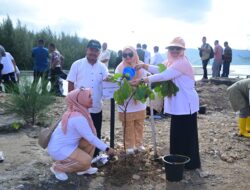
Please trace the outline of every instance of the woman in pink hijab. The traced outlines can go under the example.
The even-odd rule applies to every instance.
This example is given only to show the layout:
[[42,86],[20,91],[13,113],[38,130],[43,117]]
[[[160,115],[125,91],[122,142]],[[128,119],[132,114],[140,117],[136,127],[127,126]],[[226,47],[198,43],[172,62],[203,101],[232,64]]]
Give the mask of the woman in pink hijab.
[[[148,83],[159,82],[163,81],[172,80],[179,89],[176,95],[177,96],[167,97],[164,98],[164,112],[170,114],[171,114],[170,139],[170,154],[177,154],[189,156],[191,161],[184,166],[188,169],[197,169],[201,166],[200,162],[199,149],[198,139],[197,124],[197,112],[199,109],[199,98],[197,93],[195,89],[195,82],[193,70],[191,65],[188,59],[184,54],[185,48],[185,44],[184,40],[180,37],[175,37],[167,47],[168,51],[168,58],[165,62],[167,69],[159,74],[158,66],[144,64],[140,64],[135,66],[137,70],[143,68],[154,74],[148,77],[144,77],[142,81]],[[135,80],[130,83],[136,85],[141,81]]]
[[79,175],[88,174],[92,174],[96,173],[98,169],[91,166],[91,161],[96,147],[103,151],[106,151],[108,155],[114,155],[114,150],[110,148],[97,137],[95,128],[89,112],[88,108],[92,107],[92,95],[90,89],[80,88],[82,89],[76,89],[72,91],[68,94],[66,98],[67,106],[67,111],[63,114],[62,119],[54,131],[51,137],[50,141],[48,145],[48,152],[51,157],[56,161],[50,169],[52,173],[54,173],[56,178],[63,181],[68,179],[67,172],[71,173],[75,172]]
[[[122,123],[123,128],[124,126],[125,140],[124,138],[125,143],[126,153],[129,154],[134,154],[136,150],[141,152],[146,150],[145,149],[144,145],[143,147],[144,120],[146,116],[146,103],[141,103],[140,101],[136,101],[132,99],[128,104],[127,108],[126,117],[126,126],[125,128],[124,113],[125,107],[121,105],[118,105],[119,119]],[[126,68],[127,69],[133,69],[136,65],[141,64],[139,63],[144,64],[144,63],[140,61],[138,55],[136,51],[133,47],[129,46],[125,46],[122,52],[123,59],[122,62],[118,65],[115,71],[115,73],[119,73],[123,74]],[[131,80],[133,77],[133,80],[139,80],[143,78],[141,77],[145,77],[148,72],[144,69],[140,69],[140,70],[135,71],[134,76],[130,76],[128,80]]]

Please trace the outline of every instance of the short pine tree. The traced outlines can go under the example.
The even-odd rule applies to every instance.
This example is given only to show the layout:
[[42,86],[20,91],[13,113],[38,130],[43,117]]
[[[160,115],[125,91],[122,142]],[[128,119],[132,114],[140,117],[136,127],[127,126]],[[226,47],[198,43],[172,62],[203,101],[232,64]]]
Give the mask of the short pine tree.
[[22,117],[27,124],[31,124],[33,125],[40,121],[44,119],[44,117],[49,105],[50,105],[55,101],[55,97],[52,96],[47,90],[43,90],[40,79],[37,83],[32,83],[32,81],[26,78],[19,84],[19,88],[18,92],[10,94],[8,100],[9,101],[6,101],[4,106],[7,113],[14,113]]

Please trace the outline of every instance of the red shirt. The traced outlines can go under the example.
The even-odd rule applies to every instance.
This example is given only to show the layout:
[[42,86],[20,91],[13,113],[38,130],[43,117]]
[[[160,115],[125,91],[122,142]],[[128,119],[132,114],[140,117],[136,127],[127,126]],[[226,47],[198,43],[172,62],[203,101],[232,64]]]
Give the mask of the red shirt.
[[214,53],[214,60],[220,62],[222,61],[223,48],[218,44],[216,46],[215,44]]

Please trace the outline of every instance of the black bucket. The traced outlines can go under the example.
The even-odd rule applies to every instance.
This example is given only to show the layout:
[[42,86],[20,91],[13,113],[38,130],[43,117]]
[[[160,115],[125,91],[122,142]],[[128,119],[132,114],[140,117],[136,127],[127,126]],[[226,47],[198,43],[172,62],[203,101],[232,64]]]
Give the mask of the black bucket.
[[206,114],[206,106],[208,105],[201,105],[199,108],[199,112],[198,110],[199,114]]
[[184,165],[190,161],[190,158],[186,156],[173,154],[171,155],[167,155],[162,157],[162,159],[164,163],[165,168],[166,178],[169,181],[178,181],[182,180],[183,177]]

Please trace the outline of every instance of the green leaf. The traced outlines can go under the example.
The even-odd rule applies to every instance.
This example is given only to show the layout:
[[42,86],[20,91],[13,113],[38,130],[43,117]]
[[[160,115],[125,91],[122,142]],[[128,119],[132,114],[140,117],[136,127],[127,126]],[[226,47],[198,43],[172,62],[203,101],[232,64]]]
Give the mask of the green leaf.
[[19,123],[13,122],[15,123],[12,123],[10,127],[17,130],[21,128],[23,126]]
[[155,95],[152,90],[151,93],[149,95],[149,99],[151,100],[155,99]]
[[153,95],[152,95],[153,93],[145,83],[143,83],[139,85],[138,86],[135,93],[134,98],[135,100],[139,100],[143,103],[145,103],[148,97],[151,97],[152,99]]
[[[153,88],[155,92],[156,92],[159,97],[164,97],[168,96],[166,97],[176,96],[176,94],[179,90],[179,88],[171,81],[173,80],[169,80],[167,81],[157,82],[153,83]],[[162,72],[168,68],[163,64],[158,64],[159,70],[159,72]]]
[[115,81],[116,79],[116,81],[123,76],[122,75],[121,73],[120,73],[115,73],[113,77]]
[[140,84],[136,87],[132,87],[125,77],[121,82],[118,83],[119,87],[119,88],[114,94],[114,98],[117,104],[125,106],[124,104],[126,100],[128,100],[131,96],[135,100],[142,101],[140,102],[145,103],[148,97],[151,99],[154,99],[154,94],[150,88],[144,83]]
[[167,69],[166,65],[164,64],[158,64],[159,69],[158,69],[160,73]]
[[114,98],[118,105],[124,105],[125,100],[126,100],[132,95],[132,91],[133,91],[132,87],[129,83],[125,77],[120,83],[117,84],[121,87],[114,93]]
[[110,82],[114,82],[112,83],[117,82],[118,82],[120,78],[122,78],[123,75],[119,73],[115,73],[114,75],[109,75],[106,80],[106,81]]
[[152,84],[154,84],[154,88],[153,88],[155,92],[156,92],[159,97],[164,97],[168,96],[166,97],[176,96],[176,94],[179,90],[179,89],[170,79],[169,81],[165,81],[154,83]]

